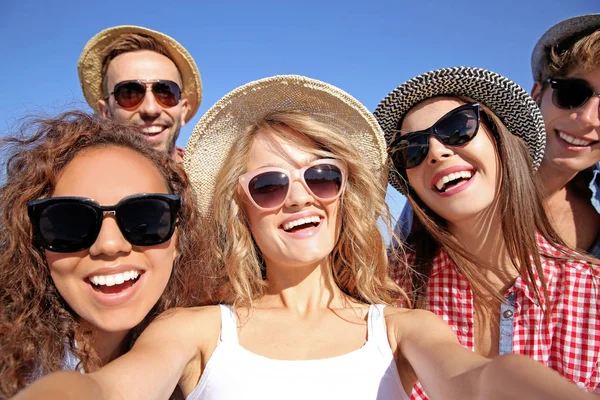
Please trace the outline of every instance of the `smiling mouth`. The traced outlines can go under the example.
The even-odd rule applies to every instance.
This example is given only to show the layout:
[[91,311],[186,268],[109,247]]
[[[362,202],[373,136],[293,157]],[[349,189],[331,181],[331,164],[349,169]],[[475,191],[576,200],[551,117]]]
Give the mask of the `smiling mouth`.
[[145,136],[150,136],[150,137],[158,135],[163,132],[167,128],[163,126],[149,126],[151,127],[146,127],[142,128],[142,131]]
[[559,137],[566,142],[571,145],[577,147],[587,147],[592,145],[598,143],[598,141],[594,141],[586,140],[572,136],[560,131],[557,131]]
[[134,286],[143,274],[143,272],[133,270],[127,272],[104,276],[92,276],[85,279],[92,287],[96,291],[105,294],[115,294],[120,293]]
[[450,189],[463,185],[471,179],[473,175],[473,171],[459,171],[461,172],[452,173],[445,176],[439,179],[437,183],[435,184],[433,189],[438,192],[443,193]]
[[280,228],[289,233],[297,232],[306,229],[314,228],[320,225],[320,217],[316,216],[311,217],[303,218],[285,223],[280,226]]

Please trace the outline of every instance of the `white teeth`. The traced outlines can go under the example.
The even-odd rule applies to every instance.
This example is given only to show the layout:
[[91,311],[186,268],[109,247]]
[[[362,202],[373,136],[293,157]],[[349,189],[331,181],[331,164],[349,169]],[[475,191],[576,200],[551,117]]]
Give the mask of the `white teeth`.
[[444,176],[437,181],[435,185],[438,190],[441,191],[446,183],[462,178],[467,179],[471,178],[473,173],[470,171],[464,170],[466,171],[460,171],[455,173],[451,173],[445,176]]
[[160,126],[149,126],[151,127],[146,127],[142,128],[142,131],[145,133],[150,134],[154,134],[159,133],[164,130],[164,127]]
[[559,137],[567,142],[576,146],[589,146],[592,142],[593,141],[582,140],[584,139],[574,137],[566,134],[560,131],[558,131]]
[[310,223],[319,223],[320,221],[320,217],[318,216],[312,216],[310,217],[302,218],[295,220],[287,222],[284,224],[282,226],[285,231],[289,230],[296,226],[298,226]]
[[94,285],[111,286],[122,284],[126,281],[136,279],[140,274],[138,271],[134,270],[124,272],[111,275],[100,275],[90,276],[89,279]]

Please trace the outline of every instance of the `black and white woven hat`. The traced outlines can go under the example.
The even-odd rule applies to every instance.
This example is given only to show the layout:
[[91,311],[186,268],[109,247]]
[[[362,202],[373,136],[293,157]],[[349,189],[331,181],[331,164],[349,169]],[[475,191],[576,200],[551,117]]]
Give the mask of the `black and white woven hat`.
[[[420,75],[411,79],[399,86],[387,95],[379,104],[374,113],[385,134],[386,141],[389,145],[395,134],[399,122],[403,119],[407,112],[417,104],[432,97],[448,95],[469,97],[488,107],[503,123],[511,133],[520,137],[527,143],[532,160],[532,170],[537,171],[543,157],[546,140],[546,134],[542,115],[535,102],[527,92],[514,82],[492,71],[474,67],[453,67],[435,70]],[[394,168],[390,168],[389,183],[401,192],[406,193],[405,181]]]
[[561,46],[567,43],[572,44],[573,39],[577,40],[582,37],[590,34],[600,29],[600,14],[588,14],[570,18],[562,21],[554,25],[543,34],[536,44],[533,51],[531,59],[531,63],[533,79],[540,82],[546,78],[550,50],[556,46]]

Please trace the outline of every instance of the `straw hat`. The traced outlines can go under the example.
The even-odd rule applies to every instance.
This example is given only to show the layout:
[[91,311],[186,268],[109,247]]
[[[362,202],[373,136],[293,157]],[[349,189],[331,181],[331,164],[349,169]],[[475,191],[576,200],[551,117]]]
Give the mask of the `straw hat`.
[[[464,96],[471,98],[488,107],[503,123],[511,133],[520,137],[526,142],[532,161],[532,170],[536,171],[542,161],[546,140],[546,133],[542,115],[537,105],[527,92],[514,82],[492,71],[473,67],[454,67],[436,70],[425,73],[409,80],[396,88],[383,99],[377,107],[374,113],[385,134],[386,140],[389,144],[396,133],[399,123],[410,109],[420,102],[433,97],[445,95]],[[390,168],[389,183],[402,193],[406,193],[405,178],[399,175],[394,168]]]
[[202,84],[199,71],[192,57],[184,47],[172,38],[162,33],[142,27],[126,25],[108,28],[98,33],[88,41],[81,54],[78,63],[78,73],[81,86],[86,100],[94,111],[98,113],[97,101],[102,98],[102,62],[105,50],[115,39],[124,34],[143,34],[153,38],[163,45],[180,72],[182,79],[182,97],[187,99],[189,103],[189,109],[184,121],[189,121],[196,113],[200,105],[202,97]]
[[550,52],[553,47],[559,46],[564,42],[570,39],[578,39],[592,33],[600,28],[600,14],[588,14],[570,18],[562,21],[554,25],[543,34],[536,44],[533,51],[531,59],[532,74],[535,81],[542,81],[545,77],[544,75],[547,71]]
[[353,143],[378,176],[384,181],[383,170],[387,157],[385,139],[379,125],[368,109],[347,93],[327,83],[297,75],[281,75],[254,81],[237,88],[225,96],[206,112],[194,128],[185,150],[184,168],[196,192],[201,212],[208,213],[216,182],[216,175],[226,162],[231,147],[237,136],[249,125],[276,111],[300,111],[309,114],[317,120],[332,126],[347,135],[349,143]]

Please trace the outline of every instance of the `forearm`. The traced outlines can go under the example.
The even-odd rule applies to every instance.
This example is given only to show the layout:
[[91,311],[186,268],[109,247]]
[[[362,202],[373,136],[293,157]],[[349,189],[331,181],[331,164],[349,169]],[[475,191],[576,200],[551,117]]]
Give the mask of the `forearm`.
[[481,369],[478,386],[480,399],[498,399],[521,398],[531,400],[555,400],[572,399],[591,400],[599,398],[581,389],[549,368],[534,360],[524,356],[514,355],[504,355],[493,360]]
[[83,398],[90,400],[103,400],[101,389],[92,378],[75,371],[65,371],[52,374],[38,380],[16,395],[12,400],[37,400],[41,399],[50,400],[79,400]]

